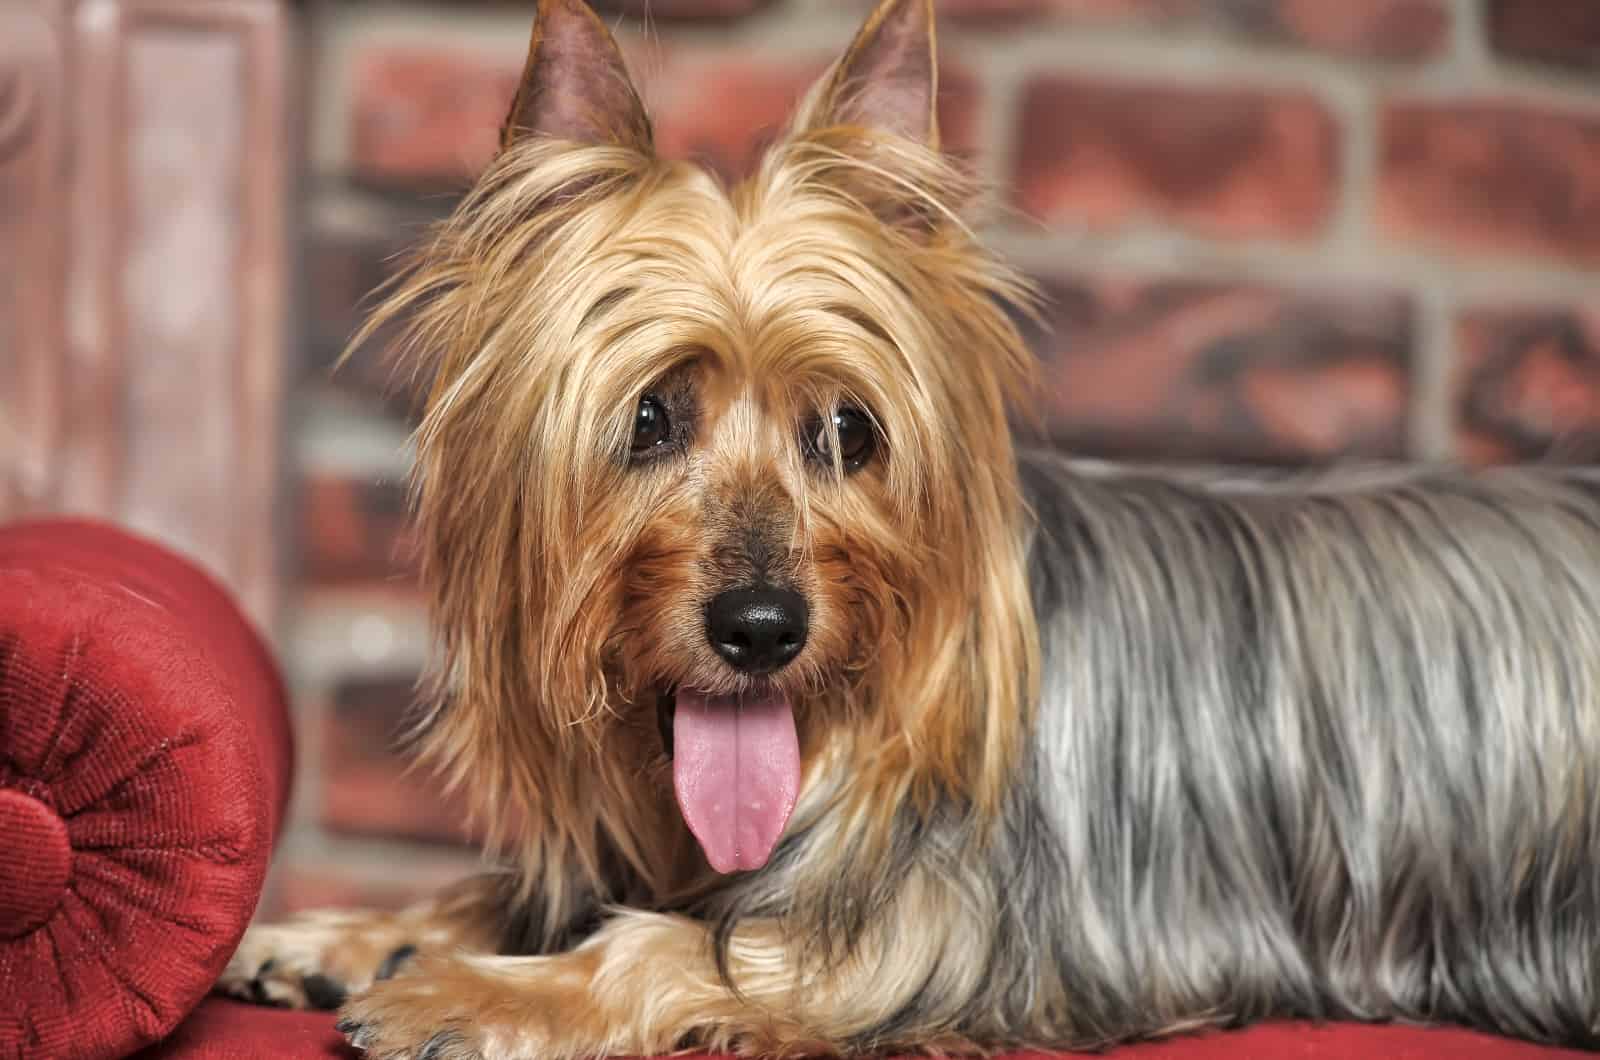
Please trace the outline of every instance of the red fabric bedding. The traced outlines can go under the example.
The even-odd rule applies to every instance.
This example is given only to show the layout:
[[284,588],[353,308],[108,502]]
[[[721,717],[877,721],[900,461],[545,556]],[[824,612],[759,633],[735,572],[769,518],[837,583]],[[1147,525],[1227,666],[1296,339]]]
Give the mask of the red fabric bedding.
[[[1302,1023],[1284,1023],[1125,1047],[1100,1055],[1111,1060],[1576,1060],[1593,1054],[1540,1047],[1460,1030],[1351,1025],[1314,1026]],[[344,1046],[329,1014],[290,1013],[213,998],[205,1003],[166,1045],[140,1055],[139,1060],[353,1060],[361,1054]],[[1053,1060],[1042,1054],[1020,1053],[1006,1060]]]
[[254,912],[287,799],[292,758],[285,695],[266,648],[225,592],[197,568],[162,547],[105,525],[57,520],[0,528],[0,1057],[94,1060],[121,1056],[166,1036],[205,995]]

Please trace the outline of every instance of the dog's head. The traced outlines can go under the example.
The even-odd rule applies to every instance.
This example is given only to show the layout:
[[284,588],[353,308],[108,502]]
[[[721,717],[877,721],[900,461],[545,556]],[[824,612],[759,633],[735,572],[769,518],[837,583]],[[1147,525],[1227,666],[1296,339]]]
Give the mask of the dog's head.
[[884,0],[749,179],[730,190],[704,170],[654,153],[649,120],[609,33],[581,0],[543,0],[498,159],[425,248],[371,325],[407,313],[411,348],[427,354],[432,380],[417,441],[419,515],[425,577],[445,649],[441,693],[425,742],[484,796],[492,815],[523,809],[538,840],[587,844],[598,831],[647,872],[671,796],[716,870],[759,868],[778,840],[801,788],[826,771],[865,814],[883,813],[923,786],[990,798],[1011,751],[1031,669],[1007,406],[1024,388],[1030,362],[1003,304],[1024,295],[1018,280],[976,246],[962,220],[973,185],[937,148],[935,51],[929,0]]

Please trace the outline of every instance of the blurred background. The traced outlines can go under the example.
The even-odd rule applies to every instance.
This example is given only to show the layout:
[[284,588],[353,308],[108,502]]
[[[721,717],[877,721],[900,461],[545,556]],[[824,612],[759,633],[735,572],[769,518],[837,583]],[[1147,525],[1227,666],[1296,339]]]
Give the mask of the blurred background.
[[[390,391],[380,341],[337,375],[330,368],[395,254],[448,209],[490,154],[525,52],[531,1],[0,0],[0,518],[59,508],[110,514],[186,547],[234,585],[280,646],[295,694],[301,758],[294,819],[267,897],[270,912],[329,903],[395,904],[472,868],[462,809],[389,751],[429,639],[404,547],[407,395]],[[1503,462],[1600,457],[1600,3],[1595,0],[940,0],[945,140],[997,189],[990,241],[1038,279],[1049,295],[1049,328],[1032,337],[1044,366],[1046,423],[1054,442],[1089,456],[1306,466],[1347,459]],[[856,0],[614,0],[603,9],[626,49],[666,151],[737,176],[809,80],[846,44],[866,8]]]

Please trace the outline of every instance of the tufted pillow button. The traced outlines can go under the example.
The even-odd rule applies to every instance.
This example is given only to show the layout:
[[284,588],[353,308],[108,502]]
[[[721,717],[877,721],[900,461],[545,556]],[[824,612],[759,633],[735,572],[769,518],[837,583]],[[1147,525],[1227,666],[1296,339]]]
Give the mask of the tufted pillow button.
[[73,854],[65,823],[49,805],[19,791],[0,788],[0,939],[21,938],[48,920],[60,904],[71,879]]

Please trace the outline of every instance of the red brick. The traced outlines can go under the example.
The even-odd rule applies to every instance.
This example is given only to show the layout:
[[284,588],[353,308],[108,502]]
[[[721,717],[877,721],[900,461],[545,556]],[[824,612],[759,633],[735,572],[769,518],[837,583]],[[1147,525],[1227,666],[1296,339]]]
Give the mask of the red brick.
[[[378,46],[359,57],[351,112],[352,162],[356,175],[367,183],[462,187],[493,157],[502,120],[517,83],[519,67],[499,56]],[[662,54],[652,49],[630,49],[640,56],[632,65],[640,74],[640,90],[654,121],[658,149],[668,157],[695,157],[728,177],[746,173],[759,150],[780,130],[802,93],[825,68],[831,56],[784,60],[737,58],[726,52]],[[941,115],[947,147],[958,153],[969,152],[976,139],[978,85],[973,77],[949,63],[942,72]]]
[[299,494],[300,538],[299,572],[315,588],[374,588],[409,594],[415,591],[415,552],[411,534],[405,483],[396,479],[358,478],[334,474],[311,474],[301,481]]
[[[1053,5],[1050,0],[939,0],[938,6],[940,18],[948,22],[957,22],[975,24],[1006,24],[1052,12]],[[871,8],[869,4],[863,2],[853,5],[861,9]]]
[[408,769],[410,762],[397,748],[403,727],[418,696],[413,678],[405,676],[390,679],[345,681],[334,690],[322,734],[320,823],[333,832],[450,843],[471,842],[465,803],[458,795],[445,795],[443,784],[426,769]]
[[1403,456],[1413,335],[1409,305],[1402,296],[1382,293],[1309,293],[1259,286],[1190,281],[1079,277],[1046,281],[1050,331],[1036,337],[1046,373],[1043,414],[1049,435],[1077,454],[1156,460],[1295,463],[1344,457],[1389,458]]
[[1134,25],[1164,28],[1200,27],[1249,39],[1289,45],[1346,56],[1392,60],[1416,60],[1441,53],[1448,40],[1451,11],[1446,0],[1318,0],[941,0],[941,13],[963,22],[1008,22],[1027,17],[1047,16],[1089,23]]
[[[696,158],[726,177],[733,178],[749,174],[763,149],[780,134],[802,94],[822,73],[830,62],[825,56],[794,64],[710,55],[670,65],[647,94],[655,122],[658,149],[667,156]],[[940,118],[942,142],[953,154],[970,154],[976,144],[979,94],[976,79],[958,66],[947,62],[940,72]]]
[[521,63],[464,51],[436,50],[413,46],[377,46],[359,55],[354,62],[351,113],[351,157],[355,173],[368,181],[463,187],[494,156],[501,127],[518,83]]
[[597,0],[594,7],[601,12],[620,12],[638,18],[671,21],[711,21],[738,18],[752,13],[768,5],[771,0]]
[[1463,314],[1456,327],[1459,361],[1454,381],[1457,445],[1462,456],[1478,464],[1550,459],[1588,463],[1600,458],[1600,302],[1584,307],[1476,309]]
[[[1167,28],[1196,20],[1214,12],[1220,6],[1210,0],[937,0],[940,18],[967,23],[1012,23],[1020,19],[1046,17],[1094,25],[1126,25]],[[871,0],[858,0],[859,7],[871,8]]]
[[675,63],[651,82],[646,97],[653,117],[658,150],[666,156],[696,159],[729,179],[749,173],[763,149],[777,137],[799,97],[828,65],[824,58],[795,64],[710,56]]
[[1393,60],[1426,58],[1442,52],[1448,41],[1450,9],[1444,0],[1281,0],[1271,6],[1271,11],[1253,16],[1252,12],[1261,5],[1233,1],[1219,5],[1231,12],[1241,29],[1254,30],[1258,36],[1337,54]]
[[1600,261],[1600,114],[1567,113],[1519,103],[1475,101],[1443,102],[1396,100],[1385,104],[1382,114],[1378,214],[1387,235],[1434,248],[1468,253],[1533,255],[1583,262]]
[[1014,182],[1020,207],[1035,217],[1050,222],[1108,228],[1148,221],[1176,224],[1198,232],[1235,237],[1312,237],[1324,227],[1333,205],[1339,144],[1335,123],[1321,103],[1304,93],[1274,94],[1241,88],[1185,87],[1166,82],[1108,82],[1075,77],[1051,77],[1027,85],[1022,103]]
[[1490,0],[1488,11],[1490,40],[1495,51],[1509,57],[1577,68],[1600,67],[1600,4],[1592,0]]

